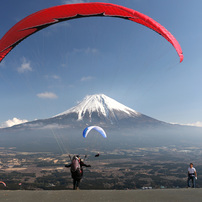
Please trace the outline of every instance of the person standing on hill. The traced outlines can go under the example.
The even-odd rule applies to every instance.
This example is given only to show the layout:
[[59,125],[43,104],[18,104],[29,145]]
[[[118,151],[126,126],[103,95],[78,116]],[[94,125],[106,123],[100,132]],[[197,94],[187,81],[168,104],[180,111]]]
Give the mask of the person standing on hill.
[[190,165],[188,169],[188,175],[187,186],[190,187],[190,180],[192,180],[192,188],[195,188],[195,180],[197,180],[197,175],[196,170],[193,166],[193,163],[190,163]]
[[79,188],[81,178],[82,180],[83,174],[83,167],[82,169],[83,165],[85,167],[91,167],[90,165],[86,165],[80,158],[78,154],[76,157],[75,155],[72,159],[72,160],[71,164],[67,165],[64,166],[67,167],[71,167],[71,173],[73,180],[73,188],[74,190],[78,190]]

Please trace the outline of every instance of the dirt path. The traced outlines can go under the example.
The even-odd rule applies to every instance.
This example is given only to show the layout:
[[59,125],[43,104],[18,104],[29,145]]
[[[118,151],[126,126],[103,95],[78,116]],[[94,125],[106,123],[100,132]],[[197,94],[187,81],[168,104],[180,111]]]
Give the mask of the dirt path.
[[62,201],[75,202],[73,201],[80,202],[78,201],[86,202],[84,201],[91,202],[102,202],[100,201],[109,202],[120,202],[125,201],[129,202],[131,201],[140,202],[144,202],[148,201],[153,202],[186,202],[198,202],[202,201],[202,189],[166,189],[162,190],[122,190],[121,191],[117,190],[86,190],[72,191],[68,190],[56,191],[23,191],[25,190],[19,191],[6,191],[0,190],[0,201],[3,202],[47,202],[57,202]]

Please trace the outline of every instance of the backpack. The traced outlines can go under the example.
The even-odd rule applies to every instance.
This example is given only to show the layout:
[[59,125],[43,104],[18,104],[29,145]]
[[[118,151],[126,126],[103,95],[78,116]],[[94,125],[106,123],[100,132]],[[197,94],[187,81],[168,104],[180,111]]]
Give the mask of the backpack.
[[80,172],[81,170],[80,161],[79,163],[79,158],[75,156],[74,156],[72,160],[71,167],[71,172]]

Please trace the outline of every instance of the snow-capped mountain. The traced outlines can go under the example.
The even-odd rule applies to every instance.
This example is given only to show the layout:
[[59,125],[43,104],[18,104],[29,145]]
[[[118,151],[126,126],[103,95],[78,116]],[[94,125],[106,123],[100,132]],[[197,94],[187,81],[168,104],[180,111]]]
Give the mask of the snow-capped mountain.
[[113,123],[124,118],[135,117],[141,116],[141,114],[130,108],[126,106],[103,94],[96,94],[94,95],[86,96],[82,102],[81,102],[76,106],[66,111],[55,116],[56,117],[67,116],[71,114],[76,114],[77,116],[77,121],[88,121],[92,122],[95,117],[100,117],[101,119],[105,119]]
[[92,124],[103,126],[111,127],[116,126],[114,127],[124,126],[129,127],[144,126],[146,125],[151,126],[158,125],[162,125],[167,124],[152,118],[142,114],[126,106],[103,94],[96,94],[87,96],[77,105],[51,118],[39,120],[34,121],[25,123],[14,127],[16,128],[20,128],[24,127],[29,128],[38,128],[43,127],[47,128],[52,127],[83,127],[87,125],[94,125]]
[[81,127],[82,128],[87,125],[96,125],[110,127],[122,127],[124,126],[128,128],[139,127],[139,126],[143,127],[148,126],[159,126],[170,125],[166,123],[147,116],[140,113],[126,106],[103,94],[97,94],[91,95],[85,97],[79,104],[74,107],[70,108],[70,109],[52,117],[53,118],[41,119],[13,126],[11,128],[15,129],[19,128],[24,129],[50,128],[52,127],[57,128],[63,128],[67,127],[72,128],[77,128]]
[[[106,149],[112,148],[113,146],[117,148],[119,147],[128,148],[131,144],[131,147],[139,145],[143,146],[152,145],[178,144],[190,142],[190,134],[196,134],[195,137],[201,137],[201,129],[169,124],[144,115],[102,94],[95,94],[97,95],[86,96],[79,104],[64,112],[50,118],[32,121],[13,126],[14,127],[0,129],[0,133],[1,145],[8,147],[16,147],[20,149],[25,148],[29,150],[33,149],[38,151],[40,147],[42,151],[51,151],[55,148],[60,148],[60,141],[68,147],[73,149],[79,147],[83,147],[87,146],[82,136],[82,132],[85,127],[91,125],[98,125],[104,129],[108,135],[107,141],[111,141],[109,145],[106,144]],[[96,142],[92,142],[96,149],[99,145],[94,145]],[[103,141],[102,137],[98,141]],[[87,139],[91,142],[91,137]],[[55,145],[59,143],[59,147]],[[101,144],[103,148],[105,144]]]

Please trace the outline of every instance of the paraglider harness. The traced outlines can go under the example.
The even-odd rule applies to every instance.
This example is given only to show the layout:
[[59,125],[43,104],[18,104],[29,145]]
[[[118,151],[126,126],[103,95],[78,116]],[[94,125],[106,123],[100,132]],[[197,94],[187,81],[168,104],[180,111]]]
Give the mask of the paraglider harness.
[[71,170],[72,178],[82,178],[82,173],[83,175],[82,169],[80,163],[80,158],[76,156],[75,155],[72,159],[71,165],[71,169],[69,170]]
[[72,160],[71,167],[71,172],[80,172],[81,170],[80,161],[79,157],[75,156],[74,156]]

